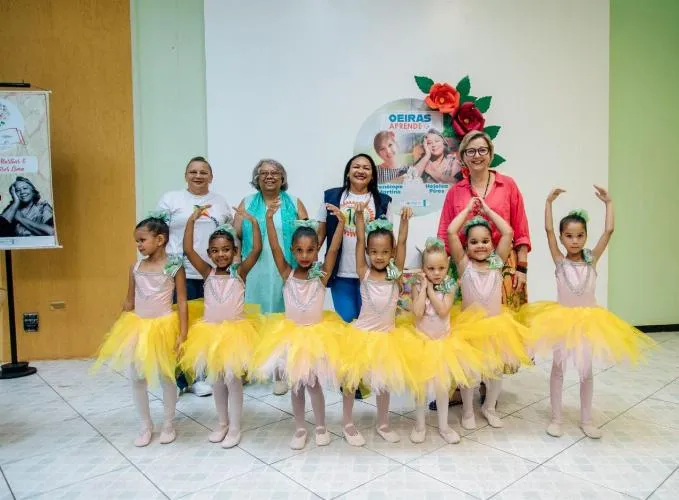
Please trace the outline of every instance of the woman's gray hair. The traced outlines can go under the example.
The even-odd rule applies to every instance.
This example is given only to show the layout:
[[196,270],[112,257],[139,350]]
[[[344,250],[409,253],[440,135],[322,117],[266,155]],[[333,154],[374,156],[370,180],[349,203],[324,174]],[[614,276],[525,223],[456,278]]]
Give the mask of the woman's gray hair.
[[262,159],[257,163],[252,172],[252,178],[250,183],[257,191],[261,191],[259,184],[259,170],[264,164],[268,164],[272,166],[278,170],[282,178],[281,191],[286,191],[288,188],[287,177],[287,173],[285,169],[281,163],[275,160],[271,159]]

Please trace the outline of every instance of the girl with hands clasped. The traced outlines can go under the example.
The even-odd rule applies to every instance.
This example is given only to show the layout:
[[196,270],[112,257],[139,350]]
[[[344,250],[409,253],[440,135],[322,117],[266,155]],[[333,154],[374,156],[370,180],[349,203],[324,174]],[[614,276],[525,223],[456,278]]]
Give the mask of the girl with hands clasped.
[[[486,379],[487,393],[481,411],[490,426],[498,428],[503,427],[503,423],[494,410],[501,390],[501,373],[504,365],[517,366],[530,363],[531,359],[525,348],[528,330],[514,319],[513,314],[502,308],[501,271],[511,250],[513,234],[511,226],[485,203],[483,198],[473,197],[469,203],[451,222],[448,228],[449,247],[459,273],[462,293],[462,309],[466,310],[473,306],[482,308],[488,316],[474,325],[483,335],[478,333],[469,339],[470,343],[485,354],[486,369],[495,368],[494,377]],[[474,389],[462,387],[461,392],[463,404],[461,426],[468,430],[476,428],[473,406]],[[479,215],[465,223],[469,214],[479,208],[502,233],[497,247],[493,248],[490,225],[487,219]],[[466,239],[466,249],[462,244],[459,233],[462,228]]]
[[[128,291],[121,316],[112,327],[99,351],[95,369],[107,360],[114,369],[129,369],[132,380],[134,401],[141,420],[141,431],[133,443],[139,447],[147,446],[152,439],[153,423],[151,419],[148,396],[148,382],[155,383],[160,382],[163,388],[164,423],[160,435],[160,444],[172,443],[176,438],[173,422],[177,399],[177,390],[175,386],[176,351],[186,338],[188,321],[188,309],[186,297],[186,277],[180,258],[167,255],[165,248],[169,239],[169,214],[165,212],[153,212],[150,216],[138,223],[134,233],[137,249],[142,257],[130,269]],[[178,313],[173,311],[172,304],[175,289],[177,296]]]
[[349,327],[349,333],[345,336],[342,374],[343,398],[343,432],[348,443],[354,446],[365,445],[365,440],[353,423],[354,390],[362,378],[376,394],[377,406],[377,433],[388,442],[399,442],[400,436],[390,429],[388,416],[390,392],[404,392],[408,390],[415,392],[419,389],[416,377],[412,370],[417,368],[420,360],[418,355],[420,343],[413,333],[405,327],[396,327],[396,309],[400,289],[399,282],[405,259],[409,220],[413,213],[409,207],[401,210],[398,240],[394,237],[392,224],[387,219],[376,219],[366,225],[364,217],[365,203],[360,203],[356,208],[356,230],[357,234],[356,257],[357,273],[361,279],[360,291],[362,304],[359,316]]
[[315,442],[319,447],[330,444],[330,435],[326,427],[323,385],[335,385],[335,375],[340,367],[339,337],[346,325],[334,312],[323,311],[327,282],[336,261],[343,234],[344,218],[339,209],[331,204],[326,207],[338,220],[338,229],[334,234],[323,265],[317,261],[320,247],[316,221],[304,220],[295,220],[295,230],[292,236],[292,253],[297,265],[286,261],[283,251],[279,244],[273,219],[275,213],[280,207],[280,201],[275,201],[266,211],[266,229],[275,264],[284,282],[283,293],[286,314],[273,314],[268,317],[262,335],[262,340],[255,354],[255,363],[259,378],[268,379],[278,368],[291,388],[291,397],[296,429],[290,444],[291,449],[304,449],[308,437],[305,422],[305,389],[309,393],[316,423]]
[[617,362],[625,360],[634,362],[639,360],[641,349],[652,346],[654,341],[605,309],[597,306],[595,294],[596,284],[596,266],[607,246],[614,229],[613,203],[606,189],[594,185],[596,197],[605,203],[606,211],[604,230],[593,250],[586,249],[588,214],[583,210],[573,210],[559,222],[559,239],[565,250],[565,255],[559,248],[553,226],[552,205],[555,199],[565,191],[557,188],[551,191],[545,203],[545,227],[549,248],[556,267],[556,275],[558,302],[537,302],[523,307],[522,316],[538,339],[538,346],[553,351],[553,362],[550,380],[551,421],[546,432],[553,437],[561,437],[563,372],[569,359],[577,366],[580,375],[581,429],[588,437],[596,439],[601,437],[601,432],[593,423],[591,414],[593,391],[592,362],[594,358]]
[[257,315],[245,315],[245,281],[248,274],[257,261],[262,249],[261,231],[255,218],[244,210],[236,210],[236,215],[251,222],[253,229],[252,250],[241,264],[233,263],[238,251],[236,243],[236,232],[230,224],[221,225],[209,236],[207,253],[212,263],[205,262],[194,248],[194,225],[208,205],[196,208],[188,220],[183,239],[183,252],[191,264],[201,275],[205,281],[204,318],[190,327],[180,364],[184,371],[206,376],[207,382],[212,384],[218,424],[208,438],[210,442],[221,443],[223,448],[232,448],[240,442],[243,401],[242,379],[246,373],[259,337]]
[[[451,310],[457,288],[456,283],[448,274],[449,260],[444,243],[436,238],[429,238],[422,253],[422,270],[411,290],[416,329],[420,332],[423,340],[422,360],[426,360],[426,377],[423,382],[428,392],[436,398],[438,413],[439,432],[445,441],[452,444],[460,442],[460,435],[448,426],[448,395],[450,389],[459,386],[468,387],[484,368],[482,353],[468,343],[464,338],[473,336],[474,324],[486,315],[470,309],[457,317],[455,324],[451,330]],[[416,412],[416,423],[410,435],[411,441],[415,443],[424,442],[426,435],[425,428],[425,409],[423,401],[418,401]]]

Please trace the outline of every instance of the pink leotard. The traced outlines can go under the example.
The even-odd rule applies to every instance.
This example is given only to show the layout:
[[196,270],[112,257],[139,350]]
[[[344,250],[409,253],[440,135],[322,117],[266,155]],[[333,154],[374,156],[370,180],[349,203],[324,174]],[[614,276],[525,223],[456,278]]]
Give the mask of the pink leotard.
[[173,277],[165,272],[152,272],[140,271],[139,268],[142,261],[140,260],[134,265],[133,274],[135,285],[135,297],[134,312],[139,316],[143,318],[156,318],[172,313],[172,302],[175,285]]
[[362,301],[362,305],[359,316],[354,324],[357,328],[368,331],[390,332],[395,326],[395,319],[399,290],[396,281],[380,281],[369,279],[369,269],[361,282],[360,291]]
[[232,269],[228,275],[217,275],[215,269],[213,268],[205,281],[205,285],[204,302],[205,306],[204,315],[204,321],[212,323],[220,323],[226,320],[237,320],[243,318],[245,286],[242,280],[235,269]]
[[285,307],[285,317],[300,325],[310,325],[319,323],[322,319],[326,289],[320,278],[310,279],[301,279],[295,278],[291,272],[283,287],[283,295]]
[[501,285],[502,279],[500,270],[496,269],[480,270],[475,269],[470,261],[468,261],[461,278],[462,302],[464,310],[473,304],[481,305],[489,316],[494,316],[500,314],[502,310],[502,290]]

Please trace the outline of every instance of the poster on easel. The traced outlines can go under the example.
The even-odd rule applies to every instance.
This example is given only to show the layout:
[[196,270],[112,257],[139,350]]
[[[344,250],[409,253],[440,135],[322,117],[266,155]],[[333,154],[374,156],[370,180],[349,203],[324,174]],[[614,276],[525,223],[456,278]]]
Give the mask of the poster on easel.
[[43,90],[12,91],[8,90],[0,90],[0,250],[50,248],[59,247],[56,229],[51,166],[49,115],[49,91]]

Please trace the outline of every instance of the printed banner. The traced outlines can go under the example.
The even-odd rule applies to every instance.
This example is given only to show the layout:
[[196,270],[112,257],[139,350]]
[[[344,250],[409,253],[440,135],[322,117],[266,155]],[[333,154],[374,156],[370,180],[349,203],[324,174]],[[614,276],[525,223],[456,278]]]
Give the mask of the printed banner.
[[49,91],[0,91],[0,249],[20,249],[58,247],[55,221],[52,182],[49,122]]

